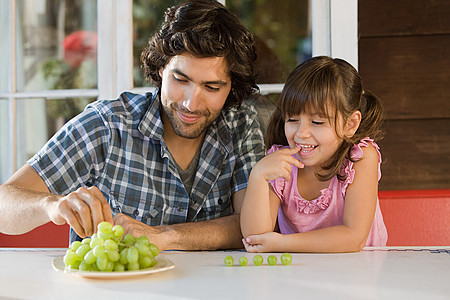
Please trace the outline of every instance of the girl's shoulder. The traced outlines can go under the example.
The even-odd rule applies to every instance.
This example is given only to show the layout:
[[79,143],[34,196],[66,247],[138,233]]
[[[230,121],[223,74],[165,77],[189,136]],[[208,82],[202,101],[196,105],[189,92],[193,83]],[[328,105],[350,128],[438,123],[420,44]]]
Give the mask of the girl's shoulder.
[[354,160],[358,160],[364,157],[368,157],[369,158],[374,157],[378,158],[378,163],[381,163],[381,154],[379,146],[376,144],[374,140],[368,137],[367,137],[363,139],[359,142],[360,143],[354,145],[351,150],[350,155],[353,161]]
[[355,164],[362,164],[360,167],[364,168],[366,166],[377,162],[378,168],[378,180],[382,179],[381,178],[381,154],[378,146],[373,139],[367,137],[363,139],[357,144],[353,146],[350,153],[352,160],[346,159],[343,165],[341,170],[341,174],[345,175],[346,179],[342,183],[344,193],[349,184],[353,182],[355,174]]

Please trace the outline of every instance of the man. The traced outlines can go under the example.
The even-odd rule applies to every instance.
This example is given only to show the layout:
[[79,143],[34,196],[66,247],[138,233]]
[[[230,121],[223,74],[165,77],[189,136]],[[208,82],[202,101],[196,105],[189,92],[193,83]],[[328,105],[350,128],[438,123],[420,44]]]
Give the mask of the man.
[[106,221],[122,225],[126,232],[137,236],[144,234],[162,249],[178,249],[193,250],[242,247],[239,220],[239,213],[251,167],[264,155],[263,137],[254,110],[240,103],[256,91],[254,62],[256,58],[252,35],[240,24],[238,19],[215,0],[196,0],[168,9],[161,30],[151,38],[141,57],[146,77],[153,80],[158,88],[154,94],[138,95],[124,92],[118,100],[96,102],[88,106],[85,111],[66,124],[46,145],[0,188],[0,231],[9,234],[21,234],[50,221],[59,224],[67,223],[72,227],[71,238],[90,236],[94,233],[99,222]]

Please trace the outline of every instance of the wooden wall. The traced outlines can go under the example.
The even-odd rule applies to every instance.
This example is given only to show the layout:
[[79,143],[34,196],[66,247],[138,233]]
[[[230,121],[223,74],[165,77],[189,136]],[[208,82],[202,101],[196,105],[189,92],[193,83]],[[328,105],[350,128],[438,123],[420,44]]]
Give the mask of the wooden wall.
[[366,89],[371,90],[385,101],[387,109],[386,135],[380,145],[385,162],[382,167],[382,178],[379,190],[450,188],[450,0],[398,0],[394,1],[382,0],[359,0],[359,69]]

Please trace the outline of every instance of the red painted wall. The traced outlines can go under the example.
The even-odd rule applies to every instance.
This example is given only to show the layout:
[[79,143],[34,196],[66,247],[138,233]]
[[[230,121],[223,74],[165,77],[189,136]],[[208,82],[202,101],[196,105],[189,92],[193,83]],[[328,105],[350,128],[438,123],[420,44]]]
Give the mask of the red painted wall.
[[69,225],[56,225],[51,222],[38,227],[31,231],[25,234],[19,235],[10,235],[0,234],[0,247],[18,247],[41,248],[64,248],[68,247],[69,241]]
[[450,189],[444,189],[440,190],[414,190],[392,191],[379,191],[380,206],[389,235],[387,245],[390,246],[450,246]]

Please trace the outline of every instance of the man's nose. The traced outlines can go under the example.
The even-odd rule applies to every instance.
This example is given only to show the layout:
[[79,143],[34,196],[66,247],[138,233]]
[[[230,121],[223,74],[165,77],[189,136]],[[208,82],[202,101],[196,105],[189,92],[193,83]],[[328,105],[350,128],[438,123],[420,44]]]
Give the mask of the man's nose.
[[192,112],[199,111],[201,111],[202,106],[201,93],[201,89],[198,87],[190,87],[192,88],[188,89],[184,96],[185,96],[182,105]]

